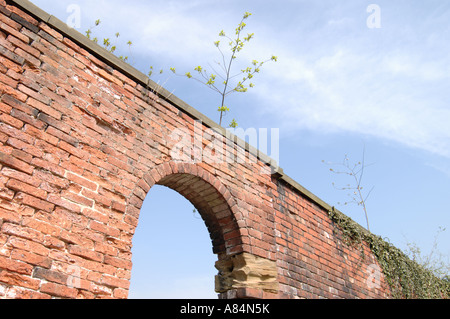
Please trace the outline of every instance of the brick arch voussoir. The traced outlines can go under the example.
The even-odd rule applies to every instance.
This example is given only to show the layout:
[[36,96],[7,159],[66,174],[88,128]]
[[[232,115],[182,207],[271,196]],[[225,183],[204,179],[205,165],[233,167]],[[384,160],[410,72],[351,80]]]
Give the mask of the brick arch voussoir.
[[202,167],[197,164],[178,162],[166,162],[153,168],[144,175],[137,184],[127,203],[124,217],[125,221],[136,226],[139,218],[140,210],[147,194],[151,188],[156,184],[164,185],[163,181],[181,174],[190,175],[208,184],[214,190],[227,206],[227,210],[222,211],[214,222],[216,224],[215,228],[220,228],[221,234],[223,241],[218,247],[214,247],[215,253],[227,255],[242,252],[242,238],[244,234],[243,230],[239,227],[237,221],[240,214],[237,204],[231,193],[223,183],[218,178]]

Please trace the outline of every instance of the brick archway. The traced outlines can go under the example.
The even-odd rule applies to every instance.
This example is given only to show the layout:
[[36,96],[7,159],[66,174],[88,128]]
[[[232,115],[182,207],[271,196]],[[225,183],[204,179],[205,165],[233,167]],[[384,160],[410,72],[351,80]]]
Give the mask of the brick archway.
[[191,202],[198,210],[208,229],[211,239],[213,247],[213,253],[218,254],[220,259],[223,256],[237,253],[242,251],[242,235],[237,224],[235,215],[238,214],[236,203],[227,189],[218,179],[199,165],[176,162],[168,162],[157,166],[145,174],[136,186],[127,206],[124,219],[137,219],[144,200],[151,187],[156,184],[168,187],[178,192]]

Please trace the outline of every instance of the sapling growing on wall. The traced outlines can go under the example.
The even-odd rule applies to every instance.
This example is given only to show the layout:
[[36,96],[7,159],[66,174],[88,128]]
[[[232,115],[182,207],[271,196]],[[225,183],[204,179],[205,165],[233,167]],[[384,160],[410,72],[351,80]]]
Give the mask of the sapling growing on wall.
[[[119,38],[121,33],[117,32],[116,32],[112,40],[109,38],[103,38],[103,40],[100,44],[101,45],[107,50],[112,53],[113,53],[117,50],[117,46],[116,42]],[[86,37],[96,43],[99,44],[99,39],[97,37],[93,37],[93,32],[92,30],[100,25],[101,21],[100,19],[97,19],[94,24],[94,26],[90,27],[85,33]],[[129,56],[120,55],[119,58],[125,62],[128,62],[129,58]],[[132,41],[129,41],[126,43],[129,48],[131,54],[131,51]]]
[[[247,92],[248,89],[254,87],[252,80],[256,74],[260,72],[262,67],[266,62],[273,61],[277,62],[277,57],[273,56],[265,61],[252,60],[247,67],[238,71],[234,69],[235,64],[234,61],[238,58],[239,54],[245,46],[254,37],[254,33],[248,33],[245,37],[242,32],[246,26],[245,22],[252,13],[246,12],[237,26],[233,37],[228,36],[223,30],[219,32],[219,37],[228,43],[228,51],[225,51],[221,48],[222,40],[218,40],[213,43],[220,53],[220,61],[216,61],[216,68],[210,66],[210,71],[200,65],[196,66],[192,72],[186,72],[183,76],[195,80],[199,82],[220,95],[220,103],[217,110],[220,114],[219,119],[219,125],[222,125],[223,116],[231,109],[225,104],[226,99],[230,94],[238,92]],[[229,126],[234,128],[238,125],[235,119],[232,119]],[[172,67],[171,71],[176,74],[176,69]]]
[[346,155],[341,163],[328,163],[326,164],[339,167],[339,169],[334,168],[330,168],[331,173],[346,175],[350,177],[351,182],[342,187],[337,187],[333,181],[332,186],[340,190],[347,191],[349,197],[352,199],[343,203],[338,202],[338,204],[346,205],[352,203],[354,203],[362,207],[363,211],[365,215],[367,230],[370,231],[368,213],[366,203],[368,198],[372,191],[374,187],[372,187],[366,194],[362,182],[365,168],[368,166],[365,162],[365,150],[363,150],[362,159],[356,163],[350,163],[348,156]]
[[[117,45],[116,43],[120,36],[120,32],[116,32],[112,38],[106,37],[101,41],[99,41],[98,37],[93,35],[93,29],[99,26],[102,20],[98,19],[94,22],[94,25],[89,28],[85,33],[86,37],[96,43],[100,45],[104,48],[111,53],[115,54],[117,49]],[[146,87],[152,91],[157,97],[165,82],[160,85],[158,80],[155,88],[150,89],[152,88]],[[130,64],[129,60],[129,56],[119,55],[118,58]],[[132,54],[131,48],[133,44],[130,40],[125,43],[128,47],[130,55]],[[151,77],[153,73],[153,67],[150,67],[150,70],[147,75]],[[162,69],[158,72],[161,74],[164,73]],[[155,96],[153,99],[157,99]],[[171,92],[169,96],[172,94]]]

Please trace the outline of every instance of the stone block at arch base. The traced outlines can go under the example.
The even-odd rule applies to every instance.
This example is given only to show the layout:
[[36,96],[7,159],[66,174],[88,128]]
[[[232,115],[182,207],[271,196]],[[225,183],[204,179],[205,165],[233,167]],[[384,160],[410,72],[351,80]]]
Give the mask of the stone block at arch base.
[[276,298],[278,293],[279,287],[277,279],[277,269],[276,262],[244,252],[244,253],[237,254],[218,261],[214,264],[219,272],[215,279],[215,288],[216,292],[220,293],[219,297],[228,299],[241,298]]

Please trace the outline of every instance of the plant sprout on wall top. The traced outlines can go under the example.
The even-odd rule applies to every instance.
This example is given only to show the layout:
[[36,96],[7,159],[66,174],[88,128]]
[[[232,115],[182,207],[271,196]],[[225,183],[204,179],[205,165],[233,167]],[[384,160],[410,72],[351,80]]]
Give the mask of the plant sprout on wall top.
[[[212,72],[208,71],[203,67],[199,65],[194,68],[194,73],[187,72],[183,75],[190,79],[193,79],[203,84],[220,95],[221,101],[217,109],[220,114],[219,121],[219,125],[222,125],[223,116],[230,110],[228,106],[226,106],[225,101],[226,97],[235,92],[247,92],[248,88],[254,87],[254,83],[251,81],[256,74],[260,72],[262,66],[269,61],[277,61],[277,56],[272,56],[271,58],[261,62],[257,60],[252,60],[246,68],[238,71],[234,71],[233,66],[233,62],[237,59],[238,55],[247,43],[254,37],[254,33],[248,33],[246,37],[242,33],[246,25],[245,20],[252,14],[246,11],[237,27],[233,37],[228,36],[223,30],[219,32],[219,37],[223,38],[227,42],[229,51],[228,55],[221,48],[221,40],[214,41],[214,44],[217,48],[221,57],[220,62],[216,62],[217,68],[210,66]],[[237,122],[233,118],[229,127],[237,127]],[[172,66],[171,71],[176,74],[176,70]]]
[[348,191],[348,196],[352,199],[348,202],[344,202],[343,205],[346,205],[350,203],[355,203],[363,209],[365,215],[367,230],[370,231],[368,213],[366,205],[368,198],[374,187],[372,187],[366,194],[364,188],[362,184],[362,180],[364,173],[365,168],[370,165],[365,164],[365,151],[363,149],[362,160],[356,163],[350,163],[347,155],[344,156],[342,163],[326,163],[329,165],[336,165],[341,167],[341,169],[336,169],[332,168],[328,169],[335,174],[343,174],[349,176],[351,180],[351,183],[347,184],[343,187],[337,187],[333,181],[332,186],[338,189]]

